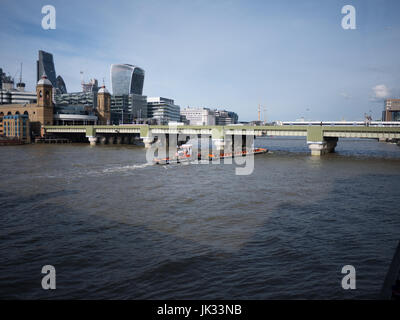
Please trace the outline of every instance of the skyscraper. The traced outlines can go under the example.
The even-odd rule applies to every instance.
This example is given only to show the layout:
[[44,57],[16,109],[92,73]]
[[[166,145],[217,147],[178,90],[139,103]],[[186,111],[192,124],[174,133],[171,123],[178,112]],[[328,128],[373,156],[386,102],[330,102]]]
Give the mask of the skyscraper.
[[59,92],[59,93],[63,94],[67,93],[67,91],[65,83],[62,77],[59,75],[58,77],[57,75],[56,82],[56,87]]
[[57,78],[56,74],[54,62],[52,54],[41,50],[39,50],[38,58],[37,63],[37,80],[39,80],[44,73],[47,77],[47,78],[52,84],[55,89],[55,93],[59,94],[63,94],[67,93],[66,85],[60,74]]
[[118,96],[134,94],[142,95],[143,89],[145,71],[137,66],[126,64],[112,64],[111,67],[111,72],[110,72],[113,95]]
[[57,87],[56,76],[55,68],[53,59],[53,55],[47,52],[40,50],[39,49],[39,54],[37,64],[37,80],[38,82],[41,78],[43,74],[46,74],[47,78],[51,83],[53,87]]

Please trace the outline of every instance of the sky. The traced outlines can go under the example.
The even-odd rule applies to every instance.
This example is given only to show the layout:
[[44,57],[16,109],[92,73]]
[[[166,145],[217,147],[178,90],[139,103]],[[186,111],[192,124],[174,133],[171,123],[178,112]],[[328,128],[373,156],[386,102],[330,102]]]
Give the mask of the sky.
[[[57,74],[62,76],[69,92],[81,91],[81,70],[85,81],[94,77],[111,89],[110,76],[110,65],[114,63],[126,63],[140,66],[145,70],[144,95],[171,98],[181,107],[198,106],[231,110],[238,113],[240,121],[258,120],[258,105],[262,105],[262,120],[272,121],[281,120],[292,121],[303,117],[308,120],[362,120],[365,113],[372,114],[374,119],[381,119],[384,98],[400,98],[400,19],[400,0],[276,0],[272,1],[240,0],[162,0],[96,1],[86,0],[76,1],[2,0],[0,15],[0,68],[18,79],[21,61],[23,65],[23,78],[28,90],[34,90],[36,77],[36,62],[39,49],[53,54]],[[43,5],[53,5],[56,10],[56,30],[42,29]],[[356,10],[356,29],[342,29],[342,8],[351,4]]]

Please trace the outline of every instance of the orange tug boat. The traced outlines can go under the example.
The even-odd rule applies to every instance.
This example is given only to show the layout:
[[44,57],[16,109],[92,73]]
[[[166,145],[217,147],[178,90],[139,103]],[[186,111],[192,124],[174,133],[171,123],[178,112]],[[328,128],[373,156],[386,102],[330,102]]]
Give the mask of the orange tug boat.
[[[164,164],[177,163],[193,161],[192,146],[188,144],[184,144],[178,148],[174,158],[167,157],[165,158],[154,158],[153,161],[156,164]],[[201,154],[202,153],[198,153],[197,158],[199,160],[210,160],[217,159],[230,158],[249,155],[254,154],[258,154],[267,153],[269,149],[261,148],[254,148],[251,150],[245,150],[237,152],[232,153],[224,153],[220,155],[208,154],[208,159],[202,159]]]

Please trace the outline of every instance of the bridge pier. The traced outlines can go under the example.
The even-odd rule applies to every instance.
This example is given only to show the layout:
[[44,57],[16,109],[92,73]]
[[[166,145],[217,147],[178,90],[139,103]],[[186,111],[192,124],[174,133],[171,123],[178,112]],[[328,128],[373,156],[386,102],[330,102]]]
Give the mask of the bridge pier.
[[224,153],[225,145],[224,139],[212,139],[212,141],[217,151],[219,151],[220,154],[223,154]]
[[214,145],[217,152],[218,151],[220,155],[224,154],[225,144],[225,134],[223,128],[213,128],[211,131],[211,135],[213,147]]
[[130,144],[130,137],[129,136],[125,136],[123,137],[122,138],[122,143],[125,144]]
[[90,136],[88,137],[90,144],[90,146],[96,146],[97,138],[97,136]]
[[307,141],[308,146],[311,151],[311,155],[314,156],[321,156],[328,153],[333,153],[337,144],[338,138],[332,137],[326,137],[321,141],[314,142],[312,141]]

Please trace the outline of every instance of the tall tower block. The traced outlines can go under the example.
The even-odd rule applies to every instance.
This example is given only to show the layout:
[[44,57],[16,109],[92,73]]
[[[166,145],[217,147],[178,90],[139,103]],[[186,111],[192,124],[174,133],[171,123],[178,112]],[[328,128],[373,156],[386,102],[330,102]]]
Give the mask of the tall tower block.
[[110,124],[111,116],[110,108],[111,106],[111,96],[107,89],[106,89],[104,85],[103,85],[98,92],[97,99],[97,106],[98,124],[102,125],[106,125]]

